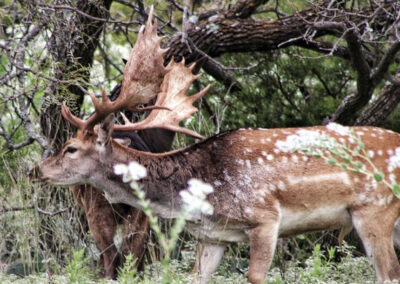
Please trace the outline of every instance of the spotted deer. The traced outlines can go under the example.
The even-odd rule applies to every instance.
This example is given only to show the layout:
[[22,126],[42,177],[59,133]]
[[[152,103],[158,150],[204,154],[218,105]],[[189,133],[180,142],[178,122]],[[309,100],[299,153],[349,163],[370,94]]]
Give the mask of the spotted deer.
[[[124,203],[140,209],[140,205],[130,186],[122,181],[120,176],[114,173],[113,167],[117,164],[136,161],[147,169],[147,175],[140,183],[154,213],[164,218],[176,218],[183,204],[179,192],[187,187],[188,179],[198,178],[214,186],[214,191],[206,198],[214,208],[213,215],[195,215],[187,220],[186,229],[200,240],[196,266],[200,283],[206,283],[219,264],[227,242],[250,242],[250,260],[248,278],[251,283],[263,283],[272,260],[278,237],[285,237],[307,232],[342,228],[344,233],[354,227],[362,240],[367,254],[371,259],[379,281],[400,280],[400,268],[394,251],[392,235],[395,223],[400,214],[400,202],[388,184],[375,182],[371,177],[328,164],[323,159],[319,159],[302,152],[292,152],[285,147],[290,137],[303,136],[327,135],[345,143],[352,143],[347,136],[331,127],[321,126],[305,128],[265,129],[253,129],[230,131],[212,137],[186,148],[162,154],[155,154],[129,149],[110,138],[113,130],[134,130],[158,127],[180,132],[201,138],[198,133],[178,126],[180,122],[196,110],[192,105],[194,101],[204,95],[208,87],[191,97],[185,95],[191,83],[198,77],[192,74],[192,68],[172,61],[164,68],[162,55],[167,51],[160,48],[161,39],[157,35],[157,27],[151,12],[146,26],[141,28],[138,38],[124,71],[121,95],[115,102],[109,102],[103,89],[101,103],[90,93],[97,114],[85,121],[73,116],[64,102],[62,110],[63,116],[80,130],[75,137],[67,141],[60,153],[42,162],[40,169],[43,180],[58,185],[71,185],[87,183],[104,191],[106,197],[112,203]],[[400,170],[392,165],[393,159],[392,155],[399,152],[400,137],[397,133],[373,127],[347,127],[362,137],[366,149],[370,149],[369,160],[386,176],[395,179],[400,177]],[[124,125],[115,125],[112,113],[121,109],[140,110],[138,105],[147,102],[157,95],[157,100],[150,115],[138,124],[126,121]]]

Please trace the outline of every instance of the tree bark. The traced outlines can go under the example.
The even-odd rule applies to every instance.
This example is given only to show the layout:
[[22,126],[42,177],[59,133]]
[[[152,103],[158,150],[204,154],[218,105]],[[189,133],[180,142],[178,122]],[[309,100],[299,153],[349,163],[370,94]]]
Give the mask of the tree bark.
[[373,125],[375,126],[381,124],[392,112],[397,106],[400,101],[400,90],[399,86],[391,85],[392,86],[387,86],[382,89],[381,93],[378,98],[367,107],[360,115],[355,122],[355,125]]
[[[66,100],[71,109],[75,114],[79,114],[79,110],[83,100],[84,91],[81,86],[88,82],[90,74],[90,68],[92,64],[94,52],[98,44],[99,37],[104,27],[104,22],[96,21],[80,14],[75,13],[70,17],[63,9],[55,12],[54,24],[51,36],[48,42],[50,52],[55,63],[53,71],[54,77],[59,80],[70,81],[69,85],[53,81],[46,93],[41,113],[41,128],[44,135],[51,141],[54,150],[58,151],[63,144],[70,135],[69,124],[64,121],[61,116],[61,101]],[[79,0],[76,4],[77,9],[91,16],[101,18],[107,17],[112,0],[95,1]]]

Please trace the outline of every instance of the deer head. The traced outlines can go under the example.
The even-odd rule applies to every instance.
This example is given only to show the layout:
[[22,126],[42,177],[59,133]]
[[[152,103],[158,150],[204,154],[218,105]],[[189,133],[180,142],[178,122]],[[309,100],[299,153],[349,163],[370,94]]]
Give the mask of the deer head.
[[[308,136],[307,146],[313,146],[312,139],[329,134],[339,141],[345,143],[353,143],[347,136],[328,127],[238,130],[218,135],[185,149],[163,154],[154,154],[135,151],[118,144],[110,138],[112,129],[127,130],[161,127],[199,137],[193,132],[182,128],[177,124],[196,110],[191,102],[204,95],[207,88],[194,96],[186,97],[185,93],[196,76],[182,63],[171,63],[165,68],[160,64],[163,51],[158,46],[160,41],[150,15],[146,28],[142,28],[138,39],[139,45],[149,43],[158,57],[154,59],[152,53],[147,56],[140,53],[148,48],[135,47],[143,59],[150,58],[148,63],[141,63],[134,58],[130,59],[125,70],[121,98],[109,103],[103,91],[103,102],[99,102],[91,95],[97,113],[85,122],[73,116],[64,103],[63,116],[81,130],[76,137],[69,140],[59,154],[43,162],[40,167],[43,179],[56,184],[70,185],[80,183],[89,183],[105,192],[110,202],[124,203],[136,207],[140,207],[129,186],[113,173],[113,165],[135,160],[147,169],[148,175],[140,181],[154,212],[163,217],[175,217],[181,203],[179,191],[185,188],[189,179],[195,177],[215,186],[214,192],[207,197],[214,209],[212,216],[198,216],[187,223],[187,230],[201,239],[202,243],[196,266],[201,275],[201,282],[205,283],[220,261],[226,242],[246,241],[250,242],[250,256],[249,279],[250,283],[264,283],[264,278],[272,260],[277,238],[312,231],[342,228],[346,232],[354,226],[364,243],[367,253],[372,259],[379,281],[400,280],[400,268],[393,247],[392,232],[396,221],[400,215],[400,200],[394,197],[388,184],[373,182],[370,177],[349,171],[346,167],[335,167],[304,152],[294,153],[287,151],[287,146],[297,141],[296,136]],[[348,128],[364,137],[362,147],[374,152],[367,159],[366,169],[375,170],[373,165],[383,169],[382,175],[395,179],[400,177],[399,168],[393,168],[391,156],[399,148],[399,134],[376,128],[356,128]],[[154,96],[154,89],[158,92],[156,104],[145,121],[134,124],[126,121],[124,125],[114,127],[111,113],[122,108],[137,109],[139,104]],[[158,69],[151,72],[143,72],[144,78],[140,79],[142,66]],[[102,121],[97,134],[93,131],[95,124]],[[356,156],[356,162],[363,162],[362,157]],[[146,39],[149,34],[156,39]],[[137,57],[133,51],[130,56]]]

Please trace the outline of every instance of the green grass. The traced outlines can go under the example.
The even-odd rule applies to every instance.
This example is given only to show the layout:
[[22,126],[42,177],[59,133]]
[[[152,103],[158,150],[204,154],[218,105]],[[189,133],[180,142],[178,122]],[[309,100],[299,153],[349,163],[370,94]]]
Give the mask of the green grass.
[[[342,253],[345,255],[340,262],[333,262],[332,257],[327,257],[321,252],[319,245],[315,245],[313,254],[302,262],[295,260],[285,262],[283,267],[274,266],[269,270],[266,283],[346,283],[376,283],[376,279],[371,265],[366,257],[354,257],[347,246]],[[118,281],[106,280],[94,276],[89,266],[87,257],[84,257],[83,250],[73,252],[73,258],[67,261],[67,266],[62,270],[60,274],[43,273],[30,275],[23,278],[13,275],[7,275],[4,270],[0,272],[0,283],[87,283],[119,283],[124,284],[145,283],[162,283],[163,268],[162,264],[158,262],[147,266],[144,272],[138,273],[129,269],[132,265],[134,260],[129,257],[124,267],[120,269]],[[244,259],[234,256],[227,252],[219,268],[212,278],[210,283],[216,284],[223,283],[233,283],[231,284],[247,283],[247,269],[248,259]],[[172,283],[193,283],[193,276],[191,273],[191,268],[194,261],[194,250],[184,252],[181,260],[172,260],[170,264],[170,270]]]

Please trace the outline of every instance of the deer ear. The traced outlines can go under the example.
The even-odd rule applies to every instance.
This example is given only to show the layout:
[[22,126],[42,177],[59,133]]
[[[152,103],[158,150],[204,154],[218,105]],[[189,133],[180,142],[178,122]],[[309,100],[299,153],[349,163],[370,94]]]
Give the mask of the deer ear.
[[105,147],[109,142],[111,138],[111,135],[113,131],[114,123],[114,114],[109,114],[102,122],[98,130],[98,136],[97,141],[98,145]]

